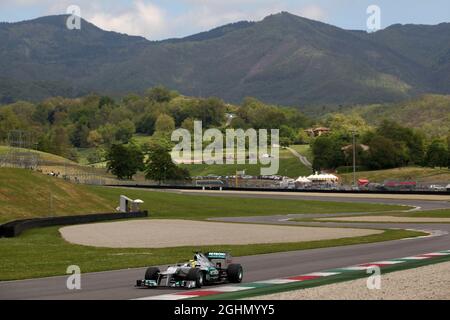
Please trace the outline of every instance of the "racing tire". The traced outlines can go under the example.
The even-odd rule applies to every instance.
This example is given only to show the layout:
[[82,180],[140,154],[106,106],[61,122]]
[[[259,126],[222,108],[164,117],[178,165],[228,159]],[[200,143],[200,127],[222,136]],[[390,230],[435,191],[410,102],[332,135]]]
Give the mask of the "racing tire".
[[230,264],[227,269],[227,274],[229,282],[234,283],[241,283],[243,278],[243,269],[241,265],[239,264]]
[[204,279],[203,274],[200,269],[199,269],[194,268],[190,269],[187,276],[187,280],[191,281],[195,281],[196,287],[196,288],[200,288],[202,287],[204,283]]
[[160,269],[158,268],[153,267],[149,267],[146,271],[145,276],[145,280],[157,280],[160,273]]

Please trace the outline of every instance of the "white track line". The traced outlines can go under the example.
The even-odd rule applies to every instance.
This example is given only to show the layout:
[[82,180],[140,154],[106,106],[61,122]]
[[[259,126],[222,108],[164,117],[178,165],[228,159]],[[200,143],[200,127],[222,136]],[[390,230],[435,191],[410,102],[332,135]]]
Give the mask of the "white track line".
[[172,294],[164,294],[166,295],[153,296],[135,299],[136,300],[181,300],[185,299],[194,298],[198,296],[190,295]]
[[341,273],[339,272],[318,272],[314,273],[307,274],[304,276],[309,276],[326,277],[336,275]]
[[299,282],[298,280],[286,279],[271,279],[273,280],[270,280],[258,281],[252,283],[263,284],[286,284],[294,282]]
[[370,264],[377,265],[393,265],[401,263],[403,263],[406,261],[394,261],[390,260],[388,261],[381,261],[370,263],[365,264],[368,265],[372,265]]
[[211,289],[211,290],[215,291],[226,292],[235,292],[247,290],[254,289],[255,287],[236,286],[225,286],[223,287],[219,287]]

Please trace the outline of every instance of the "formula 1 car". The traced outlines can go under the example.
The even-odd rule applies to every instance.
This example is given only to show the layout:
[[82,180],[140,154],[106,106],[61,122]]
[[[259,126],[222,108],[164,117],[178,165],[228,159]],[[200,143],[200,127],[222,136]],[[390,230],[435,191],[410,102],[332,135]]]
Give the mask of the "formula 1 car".
[[168,267],[166,271],[162,272],[157,267],[149,267],[146,271],[144,280],[137,280],[136,287],[147,288],[163,287],[192,289],[193,288],[200,288],[204,285],[212,284],[235,283],[240,283],[243,278],[243,267],[239,264],[233,264],[231,255],[228,253],[214,252],[202,253],[196,252],[193,259],[186,263]]

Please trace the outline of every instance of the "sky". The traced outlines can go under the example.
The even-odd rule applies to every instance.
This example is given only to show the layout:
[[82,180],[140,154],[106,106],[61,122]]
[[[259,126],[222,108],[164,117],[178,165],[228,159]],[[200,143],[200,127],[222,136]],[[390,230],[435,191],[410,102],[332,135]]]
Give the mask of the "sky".
[[443,22],[450,22],[450,0],[444,0],[294,0],[0,0],[0,22],[15,22],[53,14],[65,14],[69,5],[77,5],[81,10],[81,16],[102,29],[135,35],[143,36],[150,40],[158,40],[185,36],[208,30],[229,23],[243,20],[258,21],[268,15],[284,11],[334,25],[346,29],[367,30],[367,20],[369,16],[366,9],[372,5],[376,5],[380,8],[381,28],[397,23],[406,24],[410,23],[419,24],[437,24]]

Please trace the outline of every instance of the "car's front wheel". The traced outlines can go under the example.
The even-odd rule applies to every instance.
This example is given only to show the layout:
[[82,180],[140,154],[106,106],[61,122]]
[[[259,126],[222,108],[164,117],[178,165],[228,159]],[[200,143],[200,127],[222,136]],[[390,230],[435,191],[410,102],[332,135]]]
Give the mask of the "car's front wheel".
[[196,286],[197,288],[201,288],[202,287],[204,283],[204,279],[203,274],[200,269],[199,269],[194,268],[190,269],[187,276],[187,280],[191,281],[195,281]]
[[146,271],[145,276],[145,280],[157,280],[160,273],[160,269],[158,268],[153,267],[149,267]]

